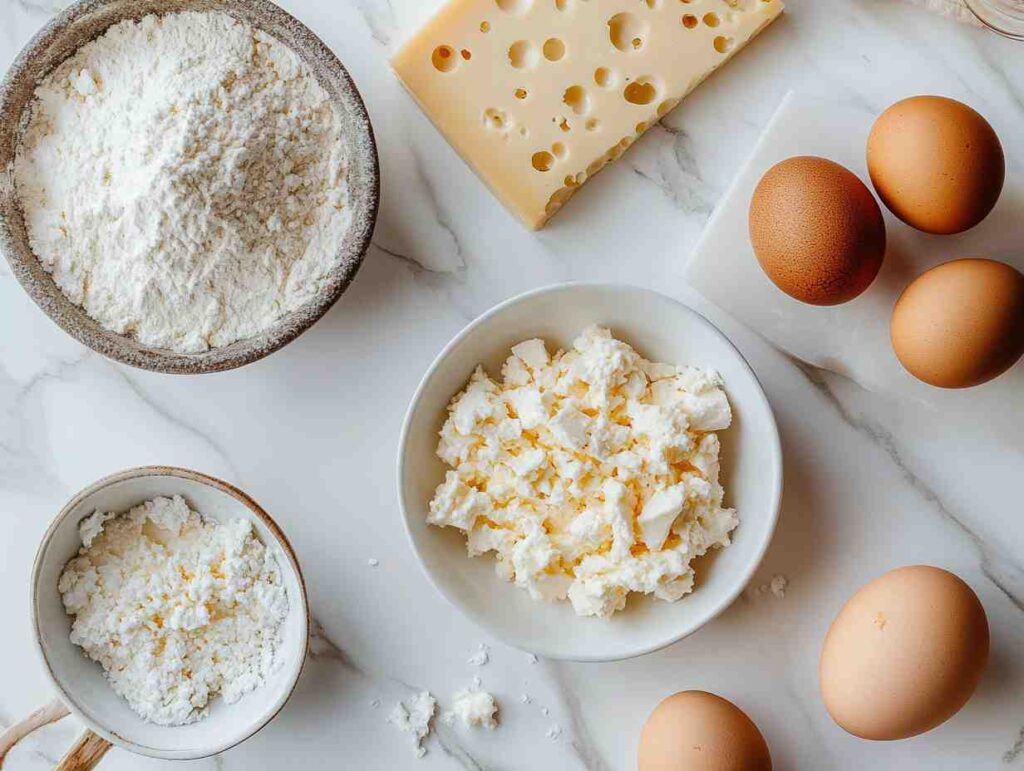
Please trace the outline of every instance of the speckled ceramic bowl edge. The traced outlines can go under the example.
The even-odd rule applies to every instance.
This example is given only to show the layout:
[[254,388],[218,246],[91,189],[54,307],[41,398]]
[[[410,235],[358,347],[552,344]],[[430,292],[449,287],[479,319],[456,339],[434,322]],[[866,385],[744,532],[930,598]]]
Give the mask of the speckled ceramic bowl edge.
[[[49,680],[67,707],[92,730],[114,744],[135,753],[167,759],[199,759],[221,753],[253,737],[276,718],[292,698],[308,659],[310,632],[312,620],[306,583],[296,552],[276,521],[248,494],[231,484],[213,476],[181,467],[155,465],[131,468],[106,476],[82,489],[68,500],[51,522],[42,538],[33,562],[30,585],[30,608],[33,639]],[[303,623],[303,638],[299,647],[303,653],[291,677],[287,692],[273,710],[256,726],[244,736],[220,746],[181,751],[175,754],[152,752],[111,731],[93,715],[83,712],[53,670],[43,653],[43,641],[37,611],[38,603],[37,594],[42,562],[55,534],[64,521],[81,503],[107,487],[129,479],[149,476],[172,477],[190,480],[216,489],[234,498],[266,526],[287,559],[300,591]]]
[[[172,374],[201,374],[232,369],[259,360],[294,340],[324,315],[351,284],[370,246],[380,201],[380,171],[375,140],[366,107],[348,71],[326,44],[298,20],[268,0],[79,0],[51,19],[20,52],[0,84],[0,246],[15,276],[31,298],[57,325],[80,342],[107,357],[141,369]],[[30,248],[15,189],[12,169],[17,143],[37,82],[86,42],[120,20],[183,10],[220,10],[245,21],[281,40],[302,58],[331,97],[345,124],[345,133],[350,145],[350,189],[354,192],[352,225],[339,249],[337,266],[312,298],[260,335],[206,352],[189,354],[144,346],[129,337],[105,330],[62,293]]]

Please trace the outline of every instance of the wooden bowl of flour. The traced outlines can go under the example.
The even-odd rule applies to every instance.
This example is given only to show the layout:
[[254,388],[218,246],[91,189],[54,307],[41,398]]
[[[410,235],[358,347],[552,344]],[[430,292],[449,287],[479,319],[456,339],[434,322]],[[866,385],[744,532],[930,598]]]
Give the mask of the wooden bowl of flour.
[[0,180],[0,245],[16,277],[37,305],[65,331],[84,344],[110,358],[135,367],[166,373],[197,374],[227,370],[256,361],[291,342],[325,314],[353,280],[368,248],[376,219],[379,199],[379,167],[373,133],[364,104],[348,72],[327,46],[303,24],[268,0],[80,0],[53,18],[20,53],[0,86],[0,167],[11,170],[38,83],[80,48],[120,21],[183,11],[219,11],[264,32],[291,49],[310,70],[337,113],[348,148],[346,177],[351,224],[336,246],[337,260],[305,302],[253,336],[194,354],[144,345],[131,336],[112,332],[100,325],[62,292],[30,247],[25,220],[11,172]]

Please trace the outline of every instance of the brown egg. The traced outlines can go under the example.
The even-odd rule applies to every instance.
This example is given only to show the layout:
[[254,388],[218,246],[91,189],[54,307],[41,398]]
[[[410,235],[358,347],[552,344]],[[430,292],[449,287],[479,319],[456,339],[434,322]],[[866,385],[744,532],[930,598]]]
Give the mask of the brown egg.
[[892,344],[898,358],[909,372],[926,383],[945,388],[962,388],[981,384],[1005,372],[1024,354],[1024,275],[1005,263],[984,259],[962,259],[945,263],[921,275],[907,287],[895,305],[890,326]]
[[891,571],[867,584],[849,600],[831,626],[824,643],[820,664],[820,684],[825,706],[835,721],[848,732],[864,739],[893,740],[914,736],[936,727],[957,713],[971,697],[985,668],[989,649],[989,630],[985,611],[972,589],[958,577],[940,568],[913,565]]
[[1003,186],[1005,171],[1004,155],[999,139],[992,127],[980,114],[961,102],[938,96],[917,96],[895,103],[878,118],[871,131],[867,147],[867,160],[870,177],[882,201],[900,219],[919,230],[936,234],[953,234],[969,229],[985,218],[995,205]]
[[856,175],[844,167],[827,159],[810,156],[798,156],[779,162],[765,173],[754,192],[749,210],[749,232],[754,251],[765,273],[782,291],[800,301],[816,305],[834,305],[846,302],[861,294],[874,280],[882,264],[886,243],[885,228],[880,209],[872,194]]
[[772,771],[772,762],[767,743],[757,727],[744,712],[730,702],[716,695],[700,691],[687,691],[674,694],[659,703],[644,726],[640,741],[637,771]]

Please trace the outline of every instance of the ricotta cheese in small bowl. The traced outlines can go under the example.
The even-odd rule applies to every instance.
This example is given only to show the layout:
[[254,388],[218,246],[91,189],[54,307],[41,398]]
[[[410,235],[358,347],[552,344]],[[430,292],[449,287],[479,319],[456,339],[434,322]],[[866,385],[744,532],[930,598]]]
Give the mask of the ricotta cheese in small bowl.
[[33,565],[31,607],[33,628],[41,658],[61,705],[54,720],[71,711],[84,723],[91,741],[105,741],[137,754],[177,761],[215,755],[252,736],[279,713],[295,688],[308,650],[309,614],[305,585],[295,553],[275,521],[245,493],[220,480],[187,469],[146,466],[113,474],[80,492],[60,511],[44,537]]
[[770,406],[750,367],[729,340],[703,317],[670,298],[648,290],[621,285],[565,284],[537,290],[506,301],[474,321],[443,350],[423,379],[409,407],[399,449],[399,490],[405,523],[414,548],[430,580],[457,607],[492,634],[517,647],[549,657],[583,661],[620,659],[652,651],[690,634],[727,607],[749,582],[770,542],[778,516],[782,479],[781,446]]
[[256,536],[248,518],[214,521],[191,509],[181,495],[154,498],[119,514],[97,510],[79,524],[83,547],[66,566],[57,584],[66,612],[74,618],[69,639],[102,667],[109,684],[143,720],[161,725],[185,725],[206,717],[208,704],[218,695],[229,705],[261,686],[280,664],[281,626],[288,613],[288,599],[276,556]]

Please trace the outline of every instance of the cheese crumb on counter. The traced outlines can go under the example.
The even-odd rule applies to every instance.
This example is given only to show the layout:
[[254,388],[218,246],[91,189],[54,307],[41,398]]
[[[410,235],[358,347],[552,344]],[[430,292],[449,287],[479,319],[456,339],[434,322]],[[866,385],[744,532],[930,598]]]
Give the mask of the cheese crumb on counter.
[[387,718],[388,722],[397,727],[400,731],[410,734],[413,740],[413,746],[416,757],[421,758],[426,754],[426,749],[423,745],[423,741],[430,733],[430,724],[435,714],[437,702],[429,692],[423,691],[414,696],[406,702],[398,702]]
[[479,667],[487,664],[490,659],[490,652],[489,647],[485,644],[481,643],[476,650],[467,660],[468,664]]
[[288,612],[288,600],[275,555],[254,534],[252,524],[244,518],[217,523],[190,509],[182,497],[152,499],[120,515],[97,511],[80,524],[81,550],[66,566],[57,584],[67,613],[74,616],[70,640],[90,658],[100,663],[111,686],[142,719],[161,725],[182,725],[204,718],[208,703],[219,694],[229,705],[260,686],[277,665],[276,652],[281,642],[281,625]]
[[452,700],[452,720],[457,717],[465,725],[469,727],[482,727],[492,730],[498,726],[496,717],[497,707],[494,697],[489,693],[480,690],[475,687],[458,691],[453,695]]
[[542,339],[527,340],[513,347],[498,383],[478,366],[465,390],[452,399],[436,453],[450,468],[430,503],[428,523],[465,531],[469,557],[495,552],[497,573],[541,600],[569,600],[578,615],[607,617],[624,608],[629,592],[640,592],[673,602],[693,590],[695,576],[690,562],[713,548],[727,546],[738,519],[735,510],[723,507],[724,491],[719,481],[719,440],[716,433],[731,424],[731,409],[718,374],[710,370],[649,362],[606,329],[592,325],[577,338],[571,350],[550,355]]

